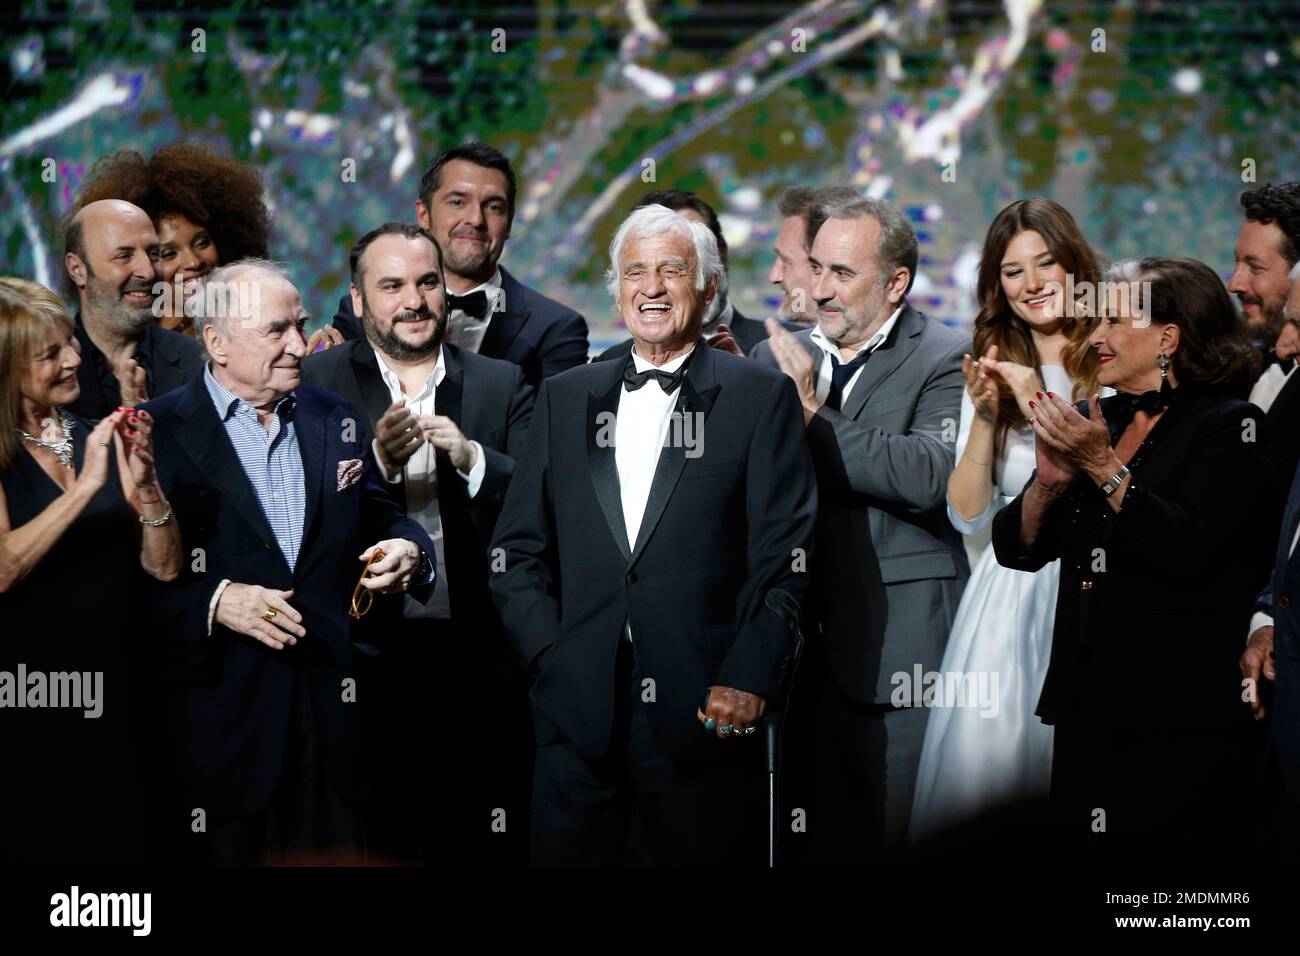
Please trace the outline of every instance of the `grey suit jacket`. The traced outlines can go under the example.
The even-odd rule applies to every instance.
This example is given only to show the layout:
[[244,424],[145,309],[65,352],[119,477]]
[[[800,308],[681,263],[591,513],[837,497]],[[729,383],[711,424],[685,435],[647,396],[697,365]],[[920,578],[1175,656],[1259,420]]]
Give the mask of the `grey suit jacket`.
[[[817,551],[807,607],[811,618],[820,623],[833,680],[851,698],[865,704],[889,705],[895,674],[906,674],[910,684],[917,664],[923,672],[938,669],[969,569],[960,536],[948,522],[945,505],[948,479],[954,467],[963,381],[962,354],[970,350],[970,339],[906,305],[888,339],[871,355],[839,412],[823,406],[807,425],[806,434],[816,469],[819,500]],[[806,329],[794,337],[820,363],[822,353]],[[754,349],[751,359],[776,366],[769,341]]]

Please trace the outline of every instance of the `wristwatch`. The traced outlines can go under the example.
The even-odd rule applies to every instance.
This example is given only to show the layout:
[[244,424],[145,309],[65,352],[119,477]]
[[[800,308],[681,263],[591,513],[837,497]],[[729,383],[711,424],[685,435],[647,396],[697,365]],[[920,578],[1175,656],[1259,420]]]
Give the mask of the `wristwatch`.
[[1118,489],[1130,472],[1126,465],[1121,465],[1119,471],[1100,485],[1100,489],[1103,494],[1108,496]]

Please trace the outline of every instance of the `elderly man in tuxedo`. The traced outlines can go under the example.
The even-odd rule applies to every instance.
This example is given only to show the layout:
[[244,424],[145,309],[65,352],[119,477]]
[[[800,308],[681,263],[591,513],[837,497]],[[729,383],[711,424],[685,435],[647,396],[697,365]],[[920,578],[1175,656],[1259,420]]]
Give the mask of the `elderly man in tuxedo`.
[[818,796],[808,818],[812,860],[828,863],[865,862],[903,846],[926,720],[918,687],[895,707],[899,681],[914,685],[916,673],[937,672],[969,568],[960,537],[947,520],[945,504],[963,388],[962,359],[970,340],[912,308],[906,300],[918,262],[917,239],[905,216],[890,203],[837,191],[826,194],[809,215],[809,258],[819,325],[792,335],[769,319],[770,340],[754,350],[754,360],[781,368],[798,387],[819,487],[818,554],[808,608],[821,627],[823,640],[812,642],[791,710],[792,721],[816,713],[815,723],[792,727],[793,738],[818,747]]
[[814,480],[796,392],[788,379],[758,364],[704,345],[700,328],[723,267],[710,229],[659,205],[634,210],[611,243],[610,288],[636,346],[624,362],[596,362],[546,380],[540,389],[527,446],[510,487],[493,544],[502,561],[490,584],[509,637],[535,681],[532,691],[536,737],[533,807],[533,861],[537,864],[703,863],[735,865],[763,860],[761,719],[790,669],[816,506]]
[[[1276,828],[1289,850],[1300,851],[1300,566],[1295,549],[1300,537],[1300,470],[1293,470],[1271,578],[1257,599],[1256,611],[1251,621],[1249,641],[1240,661],[1243,678],[1251,682],[1249,698],[1256,719],[1269,718],[1266,741],[1266,778],[1271,789],[1267,796],[1276,809]],[[1280,344],[1300,312],[1300,276],[1293,274]],[[1299,263],[1292,272],[1300,271]]]
[[[585,319],[579,313],[525,285],[498,264],[512,229],[517,189],[516,175],[507,157],[489,145],[470,141],[445,150],[434,158],[421,176],[415,206],[417,222],[434,236],[444,254],[447,318],[446,340],[460,349],[520,365],[529,384],[535,386],[544,378],[588,361],[588,333]],[[356,340],[365,338],[352,296],[343,296],[333,322],[334,338]]]
[[353,591],[408,592],[427,600],[434,581],[433,544],[419,524],[402,514],[377,475],[356,408],[332,392],[300,383],[306,316],[298,293],[281,267],[261,260],[243,260],[211,273],[204,313],[196,317],[197,332],[211,358],[202,378],[144,406],[154,416],[157,474],[183,530],[188,565],[176,582],[158,585],[153,603],[162,642],[179,660],[182,680],[175,692],[175,727],[195,814],[201,809],[210,860],[236,865],[299,860],[361,860],[365,838],[358,808],[353,709],[366,690],[355,678],[350,610],[365,610]]
[[[442,249],[428,232],[416,224],[392,222],[366,233],[351,250],[352,298],[367,335],[307,358],[302,379],[344,396],[365,414],[364,426],[391,493],[432,538],[437,549],[438,579],[429,602],[406,599],[405,606],[370,615],[364,623],[372,644],[383,645],[376,664],[384,693],[371,699],[373,740],[383,757],[374,797],[385,812],[372,814],[371,849],[412,860],[421,843],[430,862],[434,851],[446,862],[454,838],[466,859],[526,862],[531,738],[525,733],[530,717],[523,673],[506,644],[489,592],[489,541],[532,415],[533,393],[518,365],[472,353],[444,341],[447,320]],[[477,709],[482,693],[492,694],[496,705],[475,717],[478,734],[440,739],[443,761],[410,758],[433,750],[436,730]],[[432,699],[427,692],[429,675],[437,670],[458,675]],[[495,739],[493,760],[483,760],[482,737]],[[454,786],[432,778],[439,770],[460,776]],[[470,822],[446,829],[449,818]]]

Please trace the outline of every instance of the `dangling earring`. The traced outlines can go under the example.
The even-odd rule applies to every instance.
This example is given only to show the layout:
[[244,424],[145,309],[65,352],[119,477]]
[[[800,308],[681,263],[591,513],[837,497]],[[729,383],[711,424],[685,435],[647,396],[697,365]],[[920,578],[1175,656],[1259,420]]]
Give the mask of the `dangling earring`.
[[1160,370],[1161,378],[1160,396],[1163,403],[1167,405],[1171,399],[1173,390],[1169,382],[1168,373],[1168,368],[1170,364],[1170,358],[1163,350],[1158,353],[1157,360],[1157,364]]

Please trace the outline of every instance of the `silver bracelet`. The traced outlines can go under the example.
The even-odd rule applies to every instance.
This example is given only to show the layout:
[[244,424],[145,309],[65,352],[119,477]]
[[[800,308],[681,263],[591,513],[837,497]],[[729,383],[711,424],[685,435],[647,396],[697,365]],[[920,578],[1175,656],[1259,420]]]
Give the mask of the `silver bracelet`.
[[148,519],[141,515],[139,517],[140,523],[146,526],[153,527],[161,527],[171,520],[173,516],[172,508],[169,506],[166,512],[162,517],[155,519]]

